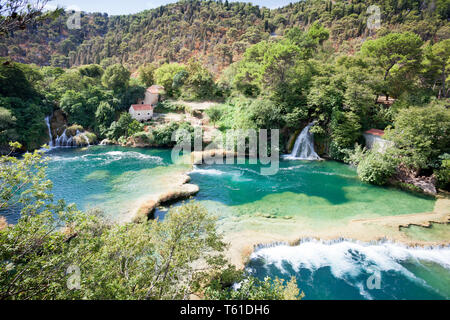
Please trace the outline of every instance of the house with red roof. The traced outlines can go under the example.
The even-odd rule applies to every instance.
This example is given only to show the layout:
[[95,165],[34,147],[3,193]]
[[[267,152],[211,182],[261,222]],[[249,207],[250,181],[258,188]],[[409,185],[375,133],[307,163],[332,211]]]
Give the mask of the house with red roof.
[[152,85],[152,86],[146,89],[145,95],[144,99],[137,103],[151,105],[156,106],[159,101],[161,96],[164,92],[164,87],[159,85]]
[[134,104],[136,105],[131,105],[129,112],[133,119],[137,120],[138,121],[143,122],[151,120],[153,116],[153,112],[154,108],[152,105],[146,104]]
[[383,139],[384,134],[385,134],[383,130],[375,129],[371,129],[363,133],[363,135],[366,143],[366,148],[371,149],[373,149],[379,152],[384,153],[388,147],[392,145],[392,142],[387,140]]
[[132,117],[133,118],[141,122],[144,122],[152,119],[154,107],[157,105],[160,100],[160,96],[164,93],[164,87],[157,85],[153,85],[146,89],[145,96],[143,100],[139,100],[137,104],[131,105],[129,112]]

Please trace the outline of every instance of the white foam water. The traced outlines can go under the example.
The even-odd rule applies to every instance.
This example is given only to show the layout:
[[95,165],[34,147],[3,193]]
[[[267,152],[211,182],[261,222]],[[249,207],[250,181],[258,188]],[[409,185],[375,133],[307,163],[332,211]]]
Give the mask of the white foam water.
[[[397,292],[395,286],[397,285],[393,279],[394,275],[400,282],[402,278],[415,284],[415,289],[409,286],[410,290],[415,290],[420,287],[438,294],[442,297],[449,299],[445,289],[434,288],[420,275],[416,275],[414,270],[419,268],[424,272],[432,272],[428,263],[439,265],[444,270],[450,271],[450,247],[409,247],[399,244],[385,241],[370,243],[355,242],[344,239],[333,241],[326,241],[311,239],[305,239],[295,246],[290,246],[284,243],[256,246],[247,271],[251,273],[258,273],[257,269],[252,268],[255,262],[270,274],[273,267],[282,275],[290,276],[294,271],[297,275],[304,274],[305,270],[309,270],[310,274],[309,278],[305,278],[300,286],[306,286],[311,294],[320,297],[321,292],[312,293],[314,285],[322,286],[327,284],[319,282],[327,278],[323,278],[324,270],[328,270],[334,278],[356,289],[361,297],[365,299],[373,299],[380,296],[380,292],[374,292],[367,284],[371,276],[378,275],[381,282],[382,277],[386,276],[392,280],[383,280],[383,291],[382,296],[392,298],[409,296],[401,287]],[[337,298],[341,298],[338,287],[333,287],[333,295]],[[420,292],[413,291],[417,298],[421,297]]]
[[66,157],[62,156],[55,155],[51,156],[51,161],[63,161],[67,162],[80,161],[84,161],[88,162],[97,161],[103,162],[103,164],[107,164],[125,159],[148,160],[152,160],[152,162],[156,162],[160,163],[164,161],[161,157],[142,154],[138,152],[131,151],[127,152],[119,151],[111,151],[106,153],[100,154],[87,154],[79,156]]
[[314,149],[314,143],[313,134],[310,133],[310,129],[316,122],[312,122],[306,127],[305,127],[297,138],[292,151],[290,155],[283,155],[282,158],[288,160],[319,160],[321,159],[317,154]]
[[194,167],[194,168],[190,173],[205,175],[213,175],[215,176],[224,175],[228,173],[215,169],[202,169],[195,166]]
[[409,260],[434,262],[450,270],[450,247],[430,247],[426,248],[418,247],[408,247],[400,244],[388,242],[381,242],[373,244],[343,240],[331,242],[310,239],[302,242],[296,246],[291,246],[283,244],[267,247],[260,247],[252,254],[251,259],[259,258],[263,258],[266,263],[275,265],[279,270],[283,270],[283,261],[287,262],[297,271],[303,268],[309,269],[314,271],[322,267],[330,267],[333,275],[338,278],[342,278],[346,276],[357,277],[364,269],[369,266],[377,271],[398,271],[410,276],[412,275],[409,271],[404,268],[401,263]]

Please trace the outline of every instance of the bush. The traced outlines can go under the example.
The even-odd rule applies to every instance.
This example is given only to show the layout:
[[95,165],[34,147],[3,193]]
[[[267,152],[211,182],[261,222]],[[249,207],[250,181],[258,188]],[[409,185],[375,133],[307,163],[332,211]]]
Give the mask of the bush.
[[440,167],[441,168],[436,171],[436,177],[438,181],[438,187],[448,191],[450,191],[450,154],[445,154],[441,156],[440,157],[440,158],[442,162]]
[[368,153],[360,162],[357,169],[358,175],[363,182],[365,182],[377,185],[382,185],[386,184],[389,178],[394,174],[396,166],[391,159],[386,156],[373,151]]
[[[177,143],[174,141],[172,141],[172,136],[175,131],[180,130],[184,130],[190,133],[193,133],[194,129],[189,123],[185,122],[181,123],[176,123],[174,122],[157,128],[152,131],[153,138],[156,145],[170,147],[175,145]],[[191,138],[193,139],[193,134],[191,134]]]
[[221,106],[215,105],[205,111],[208,116],[215,127],[216,124],[221,118],[223,114],[223,109]]

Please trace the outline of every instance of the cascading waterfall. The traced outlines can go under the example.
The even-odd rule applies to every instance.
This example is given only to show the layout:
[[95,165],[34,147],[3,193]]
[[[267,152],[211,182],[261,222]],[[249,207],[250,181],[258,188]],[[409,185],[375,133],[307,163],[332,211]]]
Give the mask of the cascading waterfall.
[[50,121],[51,116],[47,116],[45,119],[46,124],[48,129],[49,137],[49,145],[51,149],[53,146],[53,138],[51,130]]
[[[50,148],[61,147],[76,147],[81,144],[77,141],[85,141],[85,145],[90,146],[89,138],[86,136],[85,132],[80,132],[78,129],[75,136],[71,136],[67,134],[67,129],[65,129],[63,133],[59,136],[56,137],[54,142],[53,143],[53,139],[50,123],[51,116],[47,116],[45,119],[46,124],[48,129],[49,137],[49,144]],[[79,136],[82,140],[77,139]]]
[[316,122],[312,122],[305,128],[303,130],[297,138],[293,149],[290,155],[285,155],[284,158],[290,160],[320,160],[320,158],[315,151],[314,147],[314,143],[313,134],[310,133],[310,129]]

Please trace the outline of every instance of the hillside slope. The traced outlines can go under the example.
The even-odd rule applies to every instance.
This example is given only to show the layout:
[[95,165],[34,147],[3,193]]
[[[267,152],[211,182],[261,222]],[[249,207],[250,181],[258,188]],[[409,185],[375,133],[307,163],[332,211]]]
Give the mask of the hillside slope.
[[334,48],[351,53],[359,47],[363,40],[369,36],[374,35],[374,31],[367,28],[367,8],[374,3],[381,8],[381,27],[377,34],[382,34],[389,30],[412,31],[420,35],[423,40],[434,40],[450,38],[450,2],[443,0],[429,0],[415,1],[411,0],[353,1],[338,0],[334,1],[313,0],[301,1],[276,10],[271,10],[246,3],[208,0],[187,0],[131,15],[119,16],[110,16],[98,13],[83,13],[80,30],[69,30],[66,25],[68,13],[51,22],[35,26],[27,30],[14,33],[11,37],[0,41],[0,56],[7,56],[18,62],[65,67],[76,65],[99,63],[106,58],[122,63],[134,70],[144,63],[156,61],[167,62],[186,62],[193,56],[200,57],[205,65],[212,71],[216,73],[234,61],[238,61],[247,47],[268,38],[283,34],[284,30],[296,25],[306,29],[314,21],[319,21],[331,30],[331,40]]

